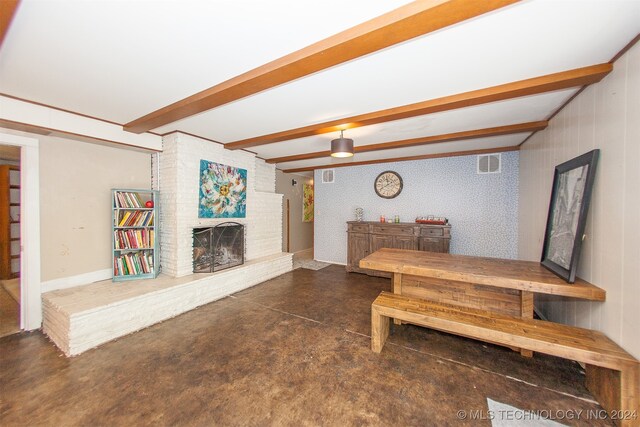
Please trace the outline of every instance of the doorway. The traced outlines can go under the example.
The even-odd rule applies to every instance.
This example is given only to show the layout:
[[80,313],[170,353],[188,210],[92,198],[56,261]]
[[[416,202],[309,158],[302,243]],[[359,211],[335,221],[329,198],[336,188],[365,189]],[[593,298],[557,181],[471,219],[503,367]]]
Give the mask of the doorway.
[[39,140],[28,136],[21,132],[2,129],[8,133],[0,133],[0,147],[8,146],[18,148],[20,153],[19,162],[19,205],[10,207],[17,208],[19,216],[10,220],[11,226],[19,228],[18,256],[11,261],[18,262],[19,282],[18,292],[20,319],[19,326],[21,330],[32,330],[40,327],[42,323],[42,309],[40,275],[40,224],[39,201]]
[[20,148],[16,146],[0,145],[0,337],[20,332],[20,203]]
[[285,173],[276,169],[276,192],[283,195],[282,230],[283,235],[282,242],[282,251],[294,254],[294,267],[297,260],[313,260],[313,180],[312,176]]

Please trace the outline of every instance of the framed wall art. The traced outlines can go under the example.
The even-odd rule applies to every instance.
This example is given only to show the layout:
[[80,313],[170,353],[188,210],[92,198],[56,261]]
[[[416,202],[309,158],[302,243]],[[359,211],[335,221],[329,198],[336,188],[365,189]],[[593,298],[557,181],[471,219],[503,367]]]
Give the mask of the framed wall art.
[[309,184],[303,184],[303,209],[302,222],[312,222],[314,218],[314,190],[313,185]]
[[574,283],[576,274],[596,170],[599,150],[594,150],[559,165],[555,169],[542,255],[542,265],[564,279],[569,283]]
[[247,170],[217,163],[201,159],[200,164],[199,197],[199,203],[198,218],[246,218],[246,202]]

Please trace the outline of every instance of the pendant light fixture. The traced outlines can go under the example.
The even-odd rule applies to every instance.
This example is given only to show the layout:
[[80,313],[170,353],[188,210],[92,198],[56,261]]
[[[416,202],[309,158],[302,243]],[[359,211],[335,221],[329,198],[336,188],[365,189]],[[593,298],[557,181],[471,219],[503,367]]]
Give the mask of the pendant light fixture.
[[331,156],[334,157],[343,158],[350,157],[354,155],[354,143],[353,139],[345,138],[343,136],[343,130],[341,130],[340,138],[334,139],[331,142]]

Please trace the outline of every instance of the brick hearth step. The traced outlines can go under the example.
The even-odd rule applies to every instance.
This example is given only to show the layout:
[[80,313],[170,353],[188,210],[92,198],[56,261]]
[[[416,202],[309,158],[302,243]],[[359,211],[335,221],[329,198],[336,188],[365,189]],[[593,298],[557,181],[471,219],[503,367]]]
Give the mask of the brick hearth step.
[[139,330],[270,279],[292,270],[292,253],[279,253],[247,261],[244,265],[210,274],[194,274],[177,278],[161,275],[154,279],[116,283],[110,280],[77,287],[43,293],[43,332],[68,356],[73,356],[112,340]]

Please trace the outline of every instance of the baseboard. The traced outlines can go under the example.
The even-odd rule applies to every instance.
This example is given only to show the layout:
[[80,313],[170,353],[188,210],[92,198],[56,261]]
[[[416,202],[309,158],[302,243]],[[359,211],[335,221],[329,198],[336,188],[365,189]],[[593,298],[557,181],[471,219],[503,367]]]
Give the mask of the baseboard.
[[327,261],[319,259],[313,259],[316,261],[327,263],[331,264],[340,265],[346,266],[347,264],[346,263],[342,263],[334,261]]
[[72,276],[41,282],[41,293],[49,292],[54,290],[70,288],[84,285],[104,280],[112,279],[112,269],[105,269],[92,272],[80,274],[81,275]]
[[307,248],[309,249],[304,249],[299,251],[293,252],[294,255],[298,255],[309,252],[311,253],[313,252],[313,248]]

